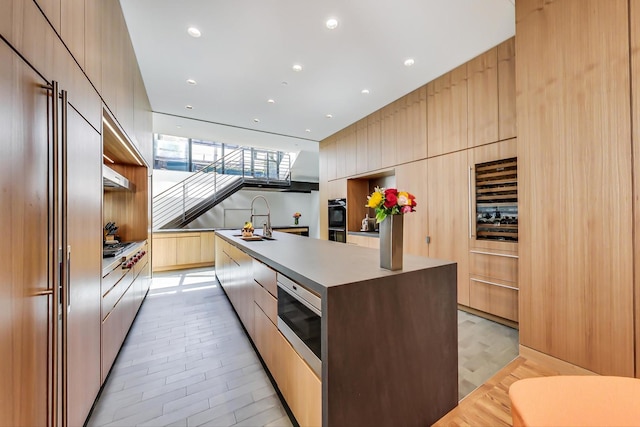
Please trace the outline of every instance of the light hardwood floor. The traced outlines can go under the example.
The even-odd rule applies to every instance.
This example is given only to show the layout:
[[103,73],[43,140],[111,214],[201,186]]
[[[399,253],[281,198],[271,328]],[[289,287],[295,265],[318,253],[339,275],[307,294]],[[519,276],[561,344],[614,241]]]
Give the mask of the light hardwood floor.
[[520,379],[536,377],[552,376],[561,374],[556,370],[542,365],[522,357],[518,357],[502,369],[485,383],[462,400],[458,406],[433,425],[436,426],[491,426],[496,427],[512,425],[511,409],[508,391],[511,384]]
[[[247,425],[291,426],[292,423],[257,357],[228,300],[214,277],[214,269],[208,268],[156,273],[148,295],[137,317],[87,424],[91,427],[110,427],[144,425],[150,426]],[[463,398],[491,377],[518,355],[518,334],[516,330],[459,310],[458,314],[459,366],[459,397]]]

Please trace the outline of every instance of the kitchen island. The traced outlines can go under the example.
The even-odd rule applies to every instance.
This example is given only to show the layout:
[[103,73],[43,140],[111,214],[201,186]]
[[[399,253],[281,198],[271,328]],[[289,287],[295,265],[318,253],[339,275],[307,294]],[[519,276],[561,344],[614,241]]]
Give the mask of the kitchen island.
[[[415,426],[430,425],[457,405],[457,342],[456,263],[405,255],[403,270],[391,272],[379,268],[379,252],[373,249],[273,232],[274,240],[245,241],[240,238],[238,230],[216,230],[216,274],[300,425],[321,424],[325,426],[392,425]],[[305,354],[294,351],[278,326],[283,309],[281,301],[283,282],[301,286],[319,298],[320,312],[321,367],[317,377],[305,362]],[[293,369],[284,365],[296,364],[303,367]]]

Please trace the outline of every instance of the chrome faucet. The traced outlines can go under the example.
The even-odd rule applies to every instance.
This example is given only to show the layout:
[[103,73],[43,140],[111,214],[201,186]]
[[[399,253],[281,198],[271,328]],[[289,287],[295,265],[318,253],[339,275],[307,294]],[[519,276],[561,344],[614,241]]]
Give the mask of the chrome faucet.
[[[253,223],[255,217],[267,217],[267,221],[263,225],[263,236],[270,238],[272,237],[272,231],[270,219],[270,207],[266,198],[261,195],[257,195],[252,199],[251,206],[251,217],[250,221]],[[264,200],[267,207],[267,214],[254,214],[254,201],[259,198]]]

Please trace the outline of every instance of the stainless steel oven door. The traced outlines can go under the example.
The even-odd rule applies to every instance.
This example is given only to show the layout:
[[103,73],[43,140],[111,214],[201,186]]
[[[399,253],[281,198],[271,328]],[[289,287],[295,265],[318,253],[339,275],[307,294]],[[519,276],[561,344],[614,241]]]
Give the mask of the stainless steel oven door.
[[320,377],[321,375],[321,311],[320,298],[303,287],[283,277],[278,277],[278,328],[299,354]]

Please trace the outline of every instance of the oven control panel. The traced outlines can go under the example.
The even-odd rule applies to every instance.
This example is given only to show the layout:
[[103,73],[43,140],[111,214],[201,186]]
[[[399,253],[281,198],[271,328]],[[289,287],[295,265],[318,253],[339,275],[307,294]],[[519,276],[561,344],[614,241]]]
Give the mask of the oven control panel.
[[124,260],[121,265],[123,269],[130,269],[142,259],[146,253],[146,251],[144,250],[139,250],[139,251]]

